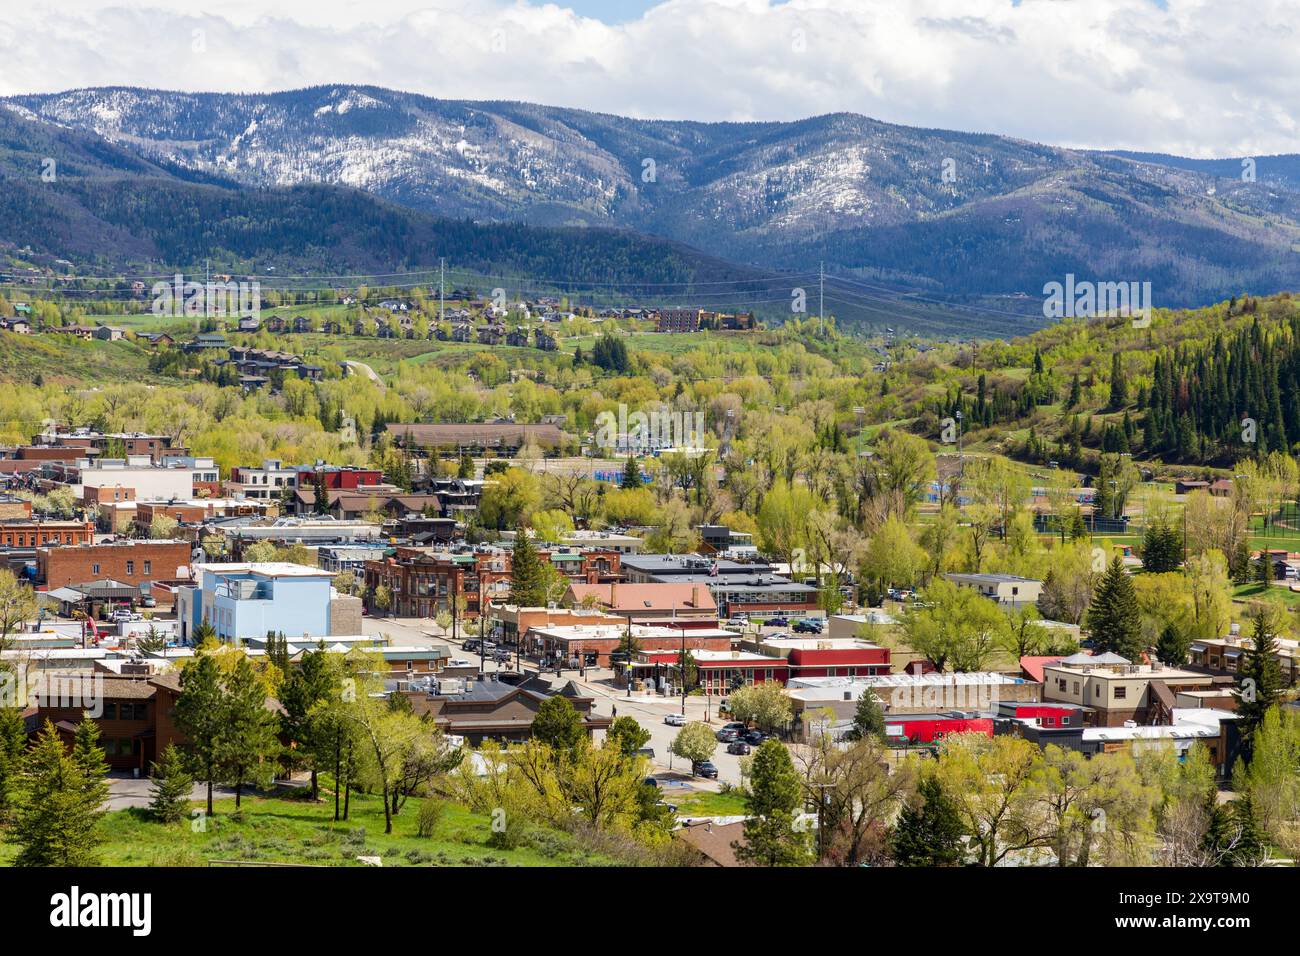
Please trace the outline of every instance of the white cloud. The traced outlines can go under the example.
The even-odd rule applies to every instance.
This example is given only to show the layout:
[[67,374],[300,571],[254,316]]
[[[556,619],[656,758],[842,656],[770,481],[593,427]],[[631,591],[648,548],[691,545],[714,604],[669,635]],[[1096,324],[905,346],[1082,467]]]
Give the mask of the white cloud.
[[1295,0],[1167,0],[1021,0],[787,0],[667,0],[636,20],[615,27],[574,13],[559,3],[487,0],[226,0],[215,14],[209,0],[64,0],[59,14],[11,2],[0,13],[0,93],[49,92],[84,86],[128,85],[187,90],[270,91],[324,83],[369,83],[449,98],[526,100],[635,116],[708,120],[792,119],[834,111],[854,111],[897,123],[1006,134],[1061,145],[1122,147],[1207,156],[1297,151],[1300,83]]

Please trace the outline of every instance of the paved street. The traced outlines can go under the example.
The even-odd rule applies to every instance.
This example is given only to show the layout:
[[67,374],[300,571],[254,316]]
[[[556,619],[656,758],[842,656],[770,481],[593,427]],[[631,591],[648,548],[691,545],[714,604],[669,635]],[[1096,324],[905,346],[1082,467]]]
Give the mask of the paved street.
[[[562,677],[575,681],[596,699],[595,710],[602,715],[629,715],[634,717],[652,734],[648,746],[655,751],[655,764],[662,770],[689,771],[680,758],[671,757],[669,747],[680,728],[666,725],[663,720],[669,713],[681,713],[681,699],[639,696],[627,697],[626,692],[613,686],[612,671],[605,669],[589,669],[585,679],[575,670],[564,670]],[[463,649],[462,642],[438,636],[440,630],[431,619],[367,617],[363,621],[363,632],[368,635],[387,635],[394,644],[426,647],[444,642],[452,648],[452,656],[478,665],[480,656]],[[721,782],[740,785],[739,757],[726,753],[725,745],[719,744],[713,759],[719,770],[718,782],[697,778],[693,783],[702,789],[718,789]],[[712,726],[716,728],[725,723],[716,716],[717,700],[698,696],[687,697],[686,714],[689,720],[706,720],[706,706],[710,712]],[[490,659],[484,665],[485,672],[513,669],[513,658],[510,665],[498,665]],[[477,637],[477,631],[471,628],[460,637]],[[536,665],[525,661],[525,671],[536,672]],[[546,675],[553,679],[554,671]]]

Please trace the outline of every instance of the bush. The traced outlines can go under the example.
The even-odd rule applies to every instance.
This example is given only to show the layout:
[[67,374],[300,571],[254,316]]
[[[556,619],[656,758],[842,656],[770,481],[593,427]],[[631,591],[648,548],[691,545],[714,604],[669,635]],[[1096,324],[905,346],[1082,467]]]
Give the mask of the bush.
[[443,817],[445,808],[443,802],[431,796],[423,800],[419,807],[417,819],[417,833],[419,837],[428,839],[434,835]]

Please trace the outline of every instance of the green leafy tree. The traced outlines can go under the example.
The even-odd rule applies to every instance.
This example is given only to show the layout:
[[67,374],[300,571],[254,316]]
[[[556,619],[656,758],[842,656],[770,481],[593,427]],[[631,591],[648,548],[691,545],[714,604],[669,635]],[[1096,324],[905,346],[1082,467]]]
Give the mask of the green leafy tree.
[[629,455],[626,460],[624,469],[620,484],[620,487],[624,489],[636,489],[644,487],[644,481],[637,461],[634,456]]
[[778,741],[770,738],[757,749],[751,764],[749,788],[745,798],[747,818],[744,823],[745,841],[734,845],[737,857],[752,864],[772,867],[806,865],[811,859],[807,834],[796,828],[797,814],[803,802],[802,784],[786,747]]
[[1244,754],[1248,763],[1255,732],[1262,724],[1267,713],[1278,701],[1284,688],[1284,681],[1277,657],[1278,651],[1273,621],[1265,608],[1259,608],[1253,617],[1252,645],[1247,651],[1240,674],[1239,684],[1235,691],[1237,698],[1237,722],[1243,741]]
[[714,731],[705,723],[694,721],[683,726],[672,742],[670,749],[674,755],[690,762],[693,767],[698,764],[711,759],[716,750],[717,740]]
[[221,705],[222,725],[217,736],[217,760],[222,780],[235,788],[236,810],[240,808],[243,789],[248,786],[268,783],[273,774],[274,762],[281,749],[277,735],[279,724],[277,715],[267,708],[267,687],[247,657],[241,657],[224,683]]
[[586,738],[581,716],[566,697],[553,695],[542,702],[531,726],[532,738],[552,747],[556,752],[573,756]]
[[1183,667],[1188,663],[1190,651],[1190,642],[1182,629],[1174,622],[1170,622],[1163,629],[1158,640],[1156,648],[1156,657],[1164,664],[1174,667]]
[[649,742],[651,736],[650,732],[643,728],[635,718],[625,715],[614,719],[607,733],[606,740],[613,743],[624,756],[632,757]]
[[[22,759],[27,746],[27,736],[21,712],[17,707],[0,707],[0,824],[10,817],[21,773]],[[12,672],[0,668],[0,693],[6,693],[7,682],[16,682]]]

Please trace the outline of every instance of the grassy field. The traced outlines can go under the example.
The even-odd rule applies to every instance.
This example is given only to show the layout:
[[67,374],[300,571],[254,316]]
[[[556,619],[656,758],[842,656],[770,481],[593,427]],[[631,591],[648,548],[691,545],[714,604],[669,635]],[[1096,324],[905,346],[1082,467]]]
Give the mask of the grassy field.
[[733,790],[725,793],[708,791],[700,791],[683,798],[667,797],[666,801],[677,806],[679,816],[693,817],[702,816],[737,816],[746,814],[744,797],[739,791]]
[[66,381],[86,386],[128,381],[159,382],[161,378],[148,370],[148,350],[130,341],[87,341],[64,335],[27,335],[0,333],[0,380],[34,382],[37,376],[48,382]]
[[[166,825],[154,822],[143,809],[114,810],[103,820],[101,864],[113,866],[200,866],[223,862],[250,864],[274,863],[322,866],[360,866],[357,856],[381,856],[384,866],[520,866],[611,865],[615,861],[584,851],[566,833],[536,829],[517,849],[497,849],[486,844],[491,832],[489,818],[448,802],[433,837],[421,838],[417,833],[418,802],[410,800],[394,820],[394,834],[385,836],[383,807],[378,797],[353,794],[348,821],[334,823],[332,799],[318,803],[296,798],[243,798],[242,814],[236,815],[233,799],[218,801],[205,832],[193,832],[190,821]],[[0,842],[0,865],[8,865],[16,853],[15,847]]]

